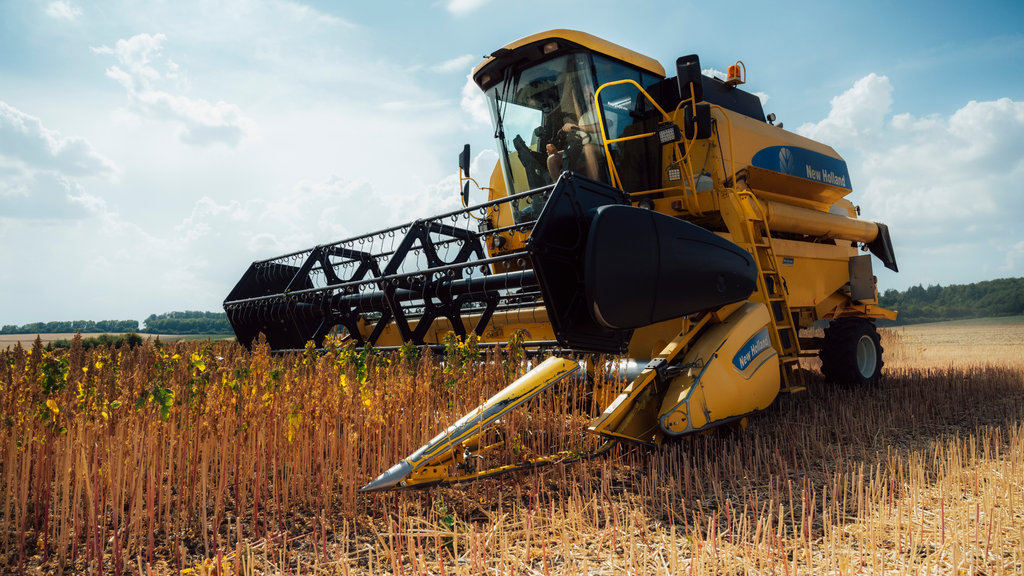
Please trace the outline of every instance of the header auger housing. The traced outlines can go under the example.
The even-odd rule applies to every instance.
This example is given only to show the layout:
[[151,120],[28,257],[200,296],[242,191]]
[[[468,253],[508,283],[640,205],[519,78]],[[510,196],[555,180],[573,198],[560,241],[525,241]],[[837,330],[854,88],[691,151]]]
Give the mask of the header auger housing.
[[[482,346],[503,345],[516,332],[530,334],[525,346],[627,356],[645,367],[588,427],[609,442],[590,456],[621,440],[655,446],[669,437],[700,433],[764,410],[779,393],[803,391],[799,357],[820,355],[827,379],[855,383],[874,381],[882,372],[881,346],[872,320],[896,315],[879,307],[869,251],[891,270],[898,268],[886,225],[858,219],[859,210],[844,197],[853,190],[846,164],[832,148],[784,130],[753,95],[736,86],[746,81],[746,68],[725,82],[702,75],[697,55],[679,57],[674,78],[652,59],[578,31],[555,30],[515,41],[486,58],[472,73],[491,109],[500,159],[489,181],[487,202],[399,226],[252,264],[224,303],[239,340],[249,346],[262,332],[273,350],[298,349],[339,329],[359,347],[439,346],[447,334],[476,334]],[[365,487],[368,491],[470,480],[587,455],[566,453],[530,458],[513,467],[481,464],[502,445],[484,445],[485,432],[509,412],[580,369],[576,360],[552,359],[541,364]],[[799,331],[819,320],[833,320],[823,338],[800,338]],[[468,204],[469,146],[460,155],[463,205]]]

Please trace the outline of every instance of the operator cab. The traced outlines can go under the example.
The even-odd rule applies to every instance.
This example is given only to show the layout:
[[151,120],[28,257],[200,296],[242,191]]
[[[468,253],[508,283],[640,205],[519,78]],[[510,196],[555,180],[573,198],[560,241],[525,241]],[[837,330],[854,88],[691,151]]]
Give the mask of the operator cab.
[[[610,183],[608,159],[603,140],[653,131],[660,116],[632,84],[621,84],[596,92],[604,84],[619,80],[632,80],[646,89],[664,78],[664,70],[656,61],[590,35],[569,30],[557,30],[524,38],[497,51],[474,71],[474,80],[484,90],[492,120],[507,192],[513,194],[529,191],[554,183],[562,171],[570,171],[606,183]],[[660,149],[651,137],[639,140],[613,143],[609,150],[625,191],[632,192],[660,188]],[[535,220],[543,207],[544,197],[537,195],[516,203],[514,216],[517,223]],[[599,113],[603,115],[604,131],[600,129]]]

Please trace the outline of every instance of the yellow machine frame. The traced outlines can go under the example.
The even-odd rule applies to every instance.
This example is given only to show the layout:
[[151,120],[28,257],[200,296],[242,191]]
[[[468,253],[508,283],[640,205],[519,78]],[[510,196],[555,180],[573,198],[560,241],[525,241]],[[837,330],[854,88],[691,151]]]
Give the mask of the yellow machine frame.
[[[841,162],[832,148],[716,105],[709,106],[718,138],[681,137],[661,148],[661,187],[630,194],[631,204],[700,225],[747,251],[756,265],[756,287],[748,299],[705,313],[636,328],[629,345],[629,357],[651,361],[588,427],[590,431],[610,439],[660,445],[667,434],[698,433],[720,424],[745,422],[745,417],[767,407],[780,392],[791,393],[805,390],[798,360],[820,344],[814,339],[800,337],[799,331],[819,320],[849,318],[894,319],[897,313],[879,307],[874,277],[865,295],[864,279],[852,287],[851,259],[858,257],[857,242],[866,246],[877,239],[883,226],[856,218],[859,211],[844,197],[850,189],[832,182],[816,182],[756,166],[750,158],[771,146],[795,146]],[[473,479],[520,468],[524,465],[478,470],[466,465],[466,458],[496,450],[500,445],[480,446],[481,435],[499,416],[496,405],[512,409],[580,367],[573,361],[549,359],[363,489],[376,490]],[[506,45],[500,52],[506,54],[545,42],[567,41],[664,78],[664,68],[652,59],[595,37],[576,31],[557,30],[530,36]],[[495,316],[479,339],[484,342],[504,342],[515,330],[525,330],[533,340],[552,340],[556,337],[543,305]],[[683,134],[678,112],[699,105],[694,88],[669,112],[637,81],[625,79],[603,83],[594,94],[594,110],[601,110],[601,92],[618,85],[630,85],[661,113],[661,126],[674,126]],[[659,136],[654,132],[609,138],[603,112],[597,115],[610,185],[622,189],[623,183],[611,151],[614,144]],[[530,232],[516,232],[502,245],[487,245],[492,256],[524,251]],[[487,190],[491,201],[507,196],[507,189],[500,166],[494,167]],[[481,86],[493,81],[487,72],[498,56],[491,56],[474,69],[473,76]],[[499,227],[511,226],[513,215],[493,205],[486,215]],[[527,467],[582,457],[578,454],[564,453],[530,460]],[[696,153],[706,157],[702,170],[711,184],[700,187],[693,160]],[[443,318],[433,325],[433,342],[439,342],[451,328]],[[400,345],[396,335],[385,332],[379,345]],[[681,178],[669,179],[672,168],[679,169]]]

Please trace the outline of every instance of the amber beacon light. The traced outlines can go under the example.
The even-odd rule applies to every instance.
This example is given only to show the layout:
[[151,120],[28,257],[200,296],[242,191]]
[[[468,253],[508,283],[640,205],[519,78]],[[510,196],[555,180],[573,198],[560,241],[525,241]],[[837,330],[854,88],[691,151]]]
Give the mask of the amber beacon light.
[[745,79],[746,75],[745,66],[742,61],[737,61],[737,63],[728,67],[726,83],[727,85],[734,86],[745,83]]

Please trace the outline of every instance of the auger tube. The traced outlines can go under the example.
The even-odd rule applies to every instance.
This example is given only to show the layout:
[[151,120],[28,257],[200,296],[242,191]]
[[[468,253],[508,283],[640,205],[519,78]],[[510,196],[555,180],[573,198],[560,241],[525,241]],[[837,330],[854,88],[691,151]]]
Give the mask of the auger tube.
[[536,396],[549,387],[578,371],[580,367],[577,362],[561,358],[551,357],[492,397],[483,404],[467,414],[454,424],[371,482],[361,488],[360,492],[384,491],[416,481],[409,478],[424,467],[443,468],[440,473],[431,473],[429,481],[435,481],[439,477],[444,477],[453,454],[461,445],[468,445],[488,426],[513,409]]

